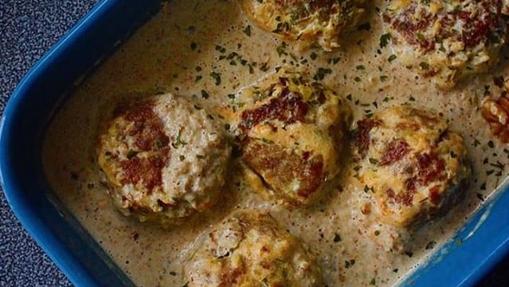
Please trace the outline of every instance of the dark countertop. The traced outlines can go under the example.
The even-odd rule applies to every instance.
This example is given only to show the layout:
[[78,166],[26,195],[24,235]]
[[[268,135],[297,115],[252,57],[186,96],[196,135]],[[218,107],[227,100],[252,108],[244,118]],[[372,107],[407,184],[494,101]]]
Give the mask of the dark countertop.
[[[0,4],[0,115],[3,111],[8,97],[22,77],[35,62],[79,19],[99,0],[3,0]],[[23,229],[10,210],[5,199],[3,192],[0,192],[0,286],[71,286],[68,280],[42,251]],[[509,258],[502,263],[478,286],[509,286]]]
[[[35,62],[70,28],[89,10],[97,0],[1,0],[0,5],[0,115],[5,107],[6,100],[22,77]],[[3,192],[0,192],[0,286],[72,286],[66,278],[43,252],[23,229],[10,210],[6,202]]]

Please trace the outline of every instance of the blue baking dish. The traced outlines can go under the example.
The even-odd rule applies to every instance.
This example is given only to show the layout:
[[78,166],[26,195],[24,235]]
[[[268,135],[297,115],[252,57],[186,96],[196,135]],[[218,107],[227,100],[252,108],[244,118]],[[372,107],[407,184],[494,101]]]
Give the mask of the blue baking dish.
[[[37,63],[23,79],[11,97],[0,123],[0,180],[10,206],[24,227],[76,286],[134,286],[131,282],[91,237],[53,196],[42,170],[41,149],[44,132],[52,116],[68,95],[76,81],[92,71],[103,58],[112,53],[119,44],[160,8],[160,0],[103,0]],[[427,264],[420,267],[404,282],[403,286],[472,286],[509,252],[509,194],[505,188],[491,198],[447,244],[437,251]]]

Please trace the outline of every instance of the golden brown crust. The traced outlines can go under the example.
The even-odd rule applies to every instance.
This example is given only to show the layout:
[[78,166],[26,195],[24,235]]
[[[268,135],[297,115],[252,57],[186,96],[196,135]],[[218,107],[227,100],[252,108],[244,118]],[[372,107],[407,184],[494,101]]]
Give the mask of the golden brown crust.
[[313,0],[309,1],[297,0],[266,0],[262,1],[254,0],[239,0],[244,13],[261,28],[267,31],[275,33],[288,40],[297,41],[305,48],[314,45],[320,45],[324,50],[330,51],[340,46],[340,36],[357,25],[366,12],[364,0],[348,0],[344,1],[324,0]]
[[459,0],[449,1],[433,0],[429,1],[411,0],[394,0],[388,6],[383,17],[388,26],[398,58],[407,66],[411,66],[426,77],[431,77],[438,86],[445,89],[450,89],[460,80],[473,74],[483,72],[498,62],[500,51],[507,41],[507,24],[502,14],[503,0]]
[[470,173],[466,150],[461,136],[449,130],[445,121],[431,113],[406,107],[393,107],[377,113],[371,118],[360,120],[357,125],[355,152],[360,162],[361,168],[359,172],[361,181],[366,184],[366,190],[373,192],[379,217],[383,221],[396,226],[406,227],[430,218],[437,214],[447,210],[462,197],[467,179]]
[[491,132],[503,143],[509,143],[509,98],[508,94],[509,88],[509,80],[505,80],[501,77],[495,79],[495,84],[504,90],[498,98],[492,96],[487,98],[483,101],[481,109],[482,115],[489,125]]
[[[309,152],[299,155],[291,150],[275,144],[269,144],[257,139],[252,139],[244,144],[242,158],[249,168],[255,171],[259,174],[261,178],[265,179],[264,183],[272,190],[283,190],[292,185],[299,185],[294,190],[296,196],[301,197],[303,201],[312,196],[315,192],[319,191],[320,187],[327,176],[323,168],[323,159],[321,155],[313,155]],[[290,197],[285,199],[291,202],[295,199]],[[283,193],[282,196],[287,196]]]
[[[110,180],[117,185],[131,184],[136,185],[141,184],[148,192],[152,192],[155,188],[161,188],[162,182],[161,172],[169,157],[169,137],[165,134],[162,120],[158,117],[154,111],[155,102],[151,101],[146,101],[132,107],[124,107],[116,111],[117,116],[117,120],[111,124],[118,135],[122,137],[119,141],[125,141],[129,149],[125,159],[118,158],[122,155],[108,151],[102,154],[101,161]],[[121,170],[118,174],[113,173],[115,169]],[[112,160],[106,160],[106,157],[111,157]],[[104,145],[100,148],[106,148]]]
[[261,190],[263,194],[267,193],[284,203],[294,205],[307,204],[319,197],[329,182],[339,173],[341,166],[341,155],[343,150],[346,132],[350,121],[350,111],[345,102],[334,92],[318,83],[307,80],[301,73],[282,71],[240,91],[236,97],[232,106],[228,107],[231,112],[227,113],[237,136],[241,149],[242,158],[247,167],[260,177],[267,189]]
[[230,153],[230,147],[221,129],[212,122],[204,111],[195,109],[187,100],[169,94],[152,97],[147,100],[133,102],[117,110],[107,129],[100,137],[98,151],[98,162],[112,187],[110,193],[115,205],[124,215],[133,215],[141,221],[156,221],[166,225],[177,223],[181,219],[199,211],[204,211],[212,206],[219,194],[223,184]]
[[188,287],[208,287],[221,286],[238,287],[272,286],[287,286],[302,287],[321,286],[322,281],[320,271],[313,259],[303,247],[299,240],[287,232],[281,229],[270,215],[252,211],[244,211],[236,213],[224,221],[214,230],[206,235],[205,242],[199,242],[198,249],[194,251],[189,263],[185,265],[185,271]]

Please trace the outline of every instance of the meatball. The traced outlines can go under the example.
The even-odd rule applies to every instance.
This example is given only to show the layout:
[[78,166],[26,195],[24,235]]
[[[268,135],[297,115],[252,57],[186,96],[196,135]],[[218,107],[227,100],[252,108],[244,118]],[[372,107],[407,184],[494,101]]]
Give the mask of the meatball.
[[[350,110],[343,99],[333,91],[316,82],[309,81],[302,75],[296,72],[281,71],[264,79],[257,84],[241,90],[237,95],[232,106],[234,127],[240,146],[243,163],[254,173],[250,180],[256,189],[287,204],[298,205],[309,203],[319,195],[340,170],[341,165],[340,161],[345,139],[351,116]],[[255,179],[261,179],[263,184],[257,184]],[[263,186],[267,188],[256,188],[256,186]]]
[[115,116],[104,133],[100,136],[98,152],[98,162],[112,187],[110,194],[115,204],[124,215],[133,215],[141,221],[157,221],[163,224],[173,223],[197,211],[202,211],[211,207],[218,196],[225,181],[225,175],[230,156],[231,148],[222,130],[203,109],[197,109],[191,102],[171,94],[165,94],[129,104],[118,109]]
[[312,286],[322,286],[321,273],[314,260],[301,244],[298,239],[279,227],[271,216],[251,211],[242,211],[235,214],[220,224],[217,228],[207,235],[204,242],[198,242],[198,249],[193,253],[191,258],[184,268],[188,286],[192,287],[205,286],[209,287],[220,286],[289,286],[297,287]]
[[488,124],[493,135],[499,139],[503,144],[509,143],[509,78],[505,79],[496,79],[496,84],[502,89],[502,93],[498,97],[493,95],[485,98],[483,101],[481,108],[483,118],[485,119]]
[[506,21],[502,14],[503,0],[454,0],[450,1],[434,0],[427,1],[413,0],[394,0],[388,6],[383,16],[393,40],[393,47],[400,61],[404,64],[418,70],[425,77],[432,77],[433,82],[441,88],[446,89],[452,88],[459,80],[473,74],[483,72],[498,62],[501,49],[507,42],[507,28]]
[[462,198],[470,171],[470,166],[467,160],[467,152],[461,136],[449,130],[446,122],[442,119],[431,113],[406,107],[393,107],[377,113],[372,117],[358,121],[357,125],[355,149],[355,156],[359,161],[359,176],[361,183],[365,184],[364,191],[373,193],[377,215],[381,221],[398,227],[408,227],[417,223],[426,221],[435,215],[445,212]]
[[339,39],[341,34],[354,28],[359,22],[365,14],[365,0],[347,0],[343,1],[329,0],[267,0],[263,1],[255,0],[239,0],[242,8],[247,16],[260,27],[265,30],[278,34],[289,40],[298,40],[302,47],[304,48],[317,44],[327,51],[339,47]]

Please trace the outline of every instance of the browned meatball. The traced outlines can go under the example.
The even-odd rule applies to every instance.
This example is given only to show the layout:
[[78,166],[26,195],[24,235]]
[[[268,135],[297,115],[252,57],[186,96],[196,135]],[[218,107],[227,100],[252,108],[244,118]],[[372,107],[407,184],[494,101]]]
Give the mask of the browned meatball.
[[380,221],[399,227],[407,227],[427,220],[440,213],[445,212],[449,209],[462,197],[467,180],[470,174],[470,166],[467,159],[467,153],[462,136],[449,130],[446,121],[431,113],[406,107],[394,107],[376,113],[373,117],[361,120],[357,124],[357,132],[355,148],[356,155],[360,161],[359,177],[362,183],[366,185],[366,190],[373,191],[375,210]]
[[243,211],[235,214],[223,222],[207,235],[204,242],[199,242],[198,249],[194,252],[190,261],[185,267],[185,271],[188,286],[193,287],[233,286],[244,287],[267,286],[317,287],[323,286],[320,270],[309,253],[303,247],[302,243],[296,238],[279,226],[270,215],[260,213],[253,211]]
[[264,30],[279,34],[286,39],[298,41],[302,48],[317,44],[327,51],[339,47],[340,43],[340,37],[344,32],[352,30],[359,22],[365,14],[366,0],[345,0],[341,1],[331,0],[266,0],[262,1],[256,0],[239,0],[245,14]]
[[316,82],[309,81],[300,73],[282,71],[264,79],[260,82],[244,89],[236,96],[234,105],[230,106],[232,124],[239,139],[243,162],[256,175],[249,178],[263,181],[257,186],[266,186],[260,191],[284,202],[296,205],[309,203],[325,190],[326,185],[337,175],[341,167],[341,153],[344,146],[345,135],[350,119],[350,111],[344,100],[333,91]]
[[230,156],[230,146],[220,126],[211,120],[203,109],[198,110],[188,100],[170,94],[166,94],[135,102],[120,110],[116,116],[110,123],[105,133],[101,135],[98,151],[98,161],[112,187],[110,193],[116,206],[126,215],[134,215],[141,221],[153,220],[166,224],[175,222],[198,211],[203,211],[211,207],[220,193],[225,180],[226,169]]
[[404,65],[411,66],[426,77],[431,77],[440,88],[451,88],[460,80],[470,75],[485,71],[499,61],[501,48],[507,43],[507,21],[502,14],[504,4],[502,0],[454,0],[450,1],[436,0],[425,1],[417,0],[393,0],[388,6],[384,14],[384,19],[388,26],[396,54]]

